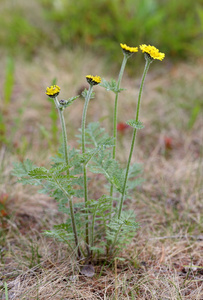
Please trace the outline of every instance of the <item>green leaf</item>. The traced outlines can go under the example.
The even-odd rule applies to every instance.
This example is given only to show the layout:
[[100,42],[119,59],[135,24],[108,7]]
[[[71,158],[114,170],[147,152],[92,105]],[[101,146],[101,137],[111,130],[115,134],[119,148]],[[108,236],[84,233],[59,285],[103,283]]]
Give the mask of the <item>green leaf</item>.
[[94,247],[90,247],[90,250],[96,252],[98,252],[100,254],[104,254],[105,252],[106,251],[102,248],[93,246]]
[[135,235],[136,230],[139,228],[139,224],[135,221],[135,215],[133,211],[123,211],[119,220],[116,214],[112,219],[111,217],[111,222],[107,225],[108,227],[107,234],[107,238],[112,244],[112,249],[115,253],[115,250],[123,247],[123,245],[130,243],[132,239]]
[[129,169],[128,178],[128,179],[139,175],[142,171],[142,164],[136,163],[135,163],[131,165]]
[[105,219],[108,214],[109,216],[111,205],[111,203],[113,199],[112,197],[104,195],[101,195],[103,196],[96,200],[94,199],[88,200],[87,204],[88,208],[87,209],[92,215],[96,214],[98,218],[99,217],[103,217],[105,214]]
[[97,148],[92,150],[91,150],[81,155],[81,162],[86,165],[88,164],[88,163],[99,150],[99,148]]
[[142,122],[141,121],[137,121],[133,119],[131,119],[127,121],[126,124],[136,129],[140,129],[144,128],[144,126]]
[[[108,135],[105,131],[105,129],[100,127],[100,123],[98,122],[92,122],[90,123],[89,123],[85,131],[85,144],[88,145],[93,146],[99,150],[103,148],[103,149],[105,148],[112,147],[113,145],[113,138]],[[76,136],[79,137],[80,141],[79,139],[80,144],[82,139],[80,132],[80,134]],[[78,130],[81,132],[81,129]]]
[[93,166],[89,166],[89,170],[94,173],[96,173],[103,174],[110,183],[114,185],[119,192],[122,193],[124,181],[124,172],[119,165],[117,161],[111,158],[111,153],[103,150],[101,150],[98,154],[93,160],[95,164]]
[[103,77],[102,79],[102,83],[99,85],[103,87],[108,91],[111,91],[117,94],[118,93],[119,93],[124,90],[126,89],[120,88],[117,87],[117,83],[114,79],[110,79],[112,80],[108,82],[109,81],[106,81]]
[[[88,90],[85,88],[83,92],[80,94],[85,98],[86,98],[88,93]],[[91,94],[90,99],[93,99],[95,95],[95,94],[92,90]]]
[[105,175],[106,174],[105,170],[101,167],[96,165],[91,166],[93,165],[89,166],[90,173],[91,172],[97,174],[101,174]]
[[20,178],[19,181],[20,182],[23,184],[37,185],[41,185],[42,184],[40,180],[35,178],[30,178],[29,173],[30,172],[31,172],[36,168],[32,162],[28,159],[21,163],[22,162],[13,163],[14,167],[13,172],[12,170],[12,175],[16,176],[16,177]]
[[137,163],[136,163],[132,165],[131,165],[129,169],[129,172],[127,186],[127,191],[132,190],[138,186],[142,184],[141,183],[145,180],[142,178],[136,178],[137,176],[141,174],[142,170],[142,165]]
[[[72,175],[76,175],[82,173],[82,161],[84,161],[84,157],[83,156],[80,152],[80,151],[74,148],[70,149],[72,150],[68,149],[69,153],[69,164],[68,168],[70,169],[70,174]],[[54,166],[59,165],[63,165],[64,163],[63,152],[63,148],[61,147],[58,152],[56,156],[52,157],[52,161],[56,162],[55,163]]]
[[23,163],[19,162],[13,163],[14,168],[12,172],[12,175],[17,177],[21,177],[28,176],[28,173],[35,168],[37,167],[28,159],[26,159]]
[[104,148],[113,146],[113,138],[109,137],[109,136],[105,131],[105,129],[100,127],[100,123],[98,122],[91,122],[93,123],[89,123],[86,129],[86,136],[88,143],[92,144],[96,147],[102,147]]
[[28,172],[28,176],[33,177],[31,178],[42,179],[47,179],[52,178],[52,175],[49,174],[49,170],[45,169],[47,168],[41,167],[37,167],[39,168],[36,168]]
[[70,244],[70,241],[73,241],[74,239],[73,233],[69,233],[64,229],[60,228],[62,229],[49,230],[45,230],[43,233],[45,236],[53,238],[61,242],[63,242],[67,244]]
[[[145,180],[146,179],[140,178],[136,178],[138,179],[128,180],[127,187],[127,191],[126,193],[130,191],[130,190],[134,190],[136,187],[141,185]],[[129,195],[128,196],[129,198]]]

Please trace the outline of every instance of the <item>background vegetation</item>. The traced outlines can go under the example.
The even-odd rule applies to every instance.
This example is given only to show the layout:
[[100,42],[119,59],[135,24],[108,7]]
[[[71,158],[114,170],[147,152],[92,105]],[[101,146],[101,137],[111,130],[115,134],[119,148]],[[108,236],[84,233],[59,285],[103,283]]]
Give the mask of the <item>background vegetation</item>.
[[45,45],[50,48],[57,50],[63,47],[70,49],[80,48],[93,51],[117,60],[119,53],[117,46],[120,42],[135,46],[141,43],[154,44],[169,56],[175,58],[184,58],[190,55],[196,56],[201,54],[201,50],[203,45],[203,9],[201,0],[194,1],[174,0],[102,0],[93,2],[86,0],[81,0],[77,2],[62,0],[40,0],[27,2],[23,0],[15,1],[9,1],[1,0],[1,15],[0,26],[3,30],[0,31],[0,45],[14,55],[19,51],[31,56],[36,53],[41,46]]

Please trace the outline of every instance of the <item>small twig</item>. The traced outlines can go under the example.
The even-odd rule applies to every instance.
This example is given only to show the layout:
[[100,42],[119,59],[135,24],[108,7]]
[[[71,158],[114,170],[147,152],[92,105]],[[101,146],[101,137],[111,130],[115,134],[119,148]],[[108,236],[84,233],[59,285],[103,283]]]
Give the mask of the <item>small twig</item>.
[[162,263],[164,261],[165,255],[165,248],[163,244],[162,245],[162,253],[160,258],[159,263]]
[[196,235],[198,236],[192,235],[175,235],[171,236],[157,237],[149,238],[149,240],[156,240],[171,239],[177,238],[184,239],[190,238],[201,241],[203,240],[203,235]]
[[114,260],[115,264],[115,300],[118,300],[118,287],[117,272],[117,260],[116,256]]

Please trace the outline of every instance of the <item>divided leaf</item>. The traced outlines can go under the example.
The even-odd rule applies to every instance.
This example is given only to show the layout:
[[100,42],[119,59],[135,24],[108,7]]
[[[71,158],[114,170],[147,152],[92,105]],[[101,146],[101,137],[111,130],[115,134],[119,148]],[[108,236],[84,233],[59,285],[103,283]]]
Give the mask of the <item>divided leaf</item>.
[[36,168],[34,164],[28,159],[26,159],[23,163],[19,162],[13,163],[14,167],[12,173],[13,176],[15,176],[19,178],[18,182],[20,182],[23,184],[37,185],[41,185],[41,181],[35,178],[34,179],[29,176],[29,172],[31,172]]
[[[88,93],[88,90],[85,88],[83,92],[80,94],[85,98],[86,98]],[[90,99],[93,99],[95,95],[95,94],[92,90],[91,94]]]
[[116,80],[112,79],[110,80],[112,81],[108,81],[103,78],[102,79],[102,83],[99,85],[103,87],[108,91],[111,91],[115,93],[115,94],[119,93],[124,90],[126,89],[123,88],[119,88],[118,89]]
[[[102,148],[112,147],[113,145],[113,138],[108,135],[105,131],[105,129],[100,127],[100,123],[98,122],[92,122],[90,123],[89,123],[85,131],[85,143],[86,145],[90,145],[99,150]],[[80,134],[76,136],[79,137],[79,142],[81,143],[82,138],[80,132]],[[81,129],[78,130],[81,132]]]
[[144,128],[144,126],[142,122],[141,121],[137,121],[133,119],[131,119],[127,121],[126,124],[134,128],[139,130],[140,129]]
[[123,211],[119,220],[116,214],[113,218],[112,218],[110,223],[108,224],[107,239],[112,242],[111,243],[111,249],[115,251],[117,247],[117,250],[121,248],[126,244],[131,242],[132,239],[135,235],[136,231],[139,227],[139,225],[136,221],[135,219],[135,215],[133,211]]
[[29,176],[36,179],[51,179],[52,177],[52,175],[49,175],[49,171],[45,168],[43,167],[39,167],[37,168],[36,168],[28,172],[28,176]]
[[107,215],[109,215],[111,207],[111,203],[113,199],[113,198],[109,196],[103,195],[103,196],[96,200],[92,199],[87,202],[88,210],[93,215],[97,215],[97,219],[103,218],[105,214],[105,219]]
[[22,177],[27,176],[29,171],[31,171],[35,168],[37,167],[33,164],[33,162],[28,159],[26,159],[23,163],[19,162],[17,162],[13,163],[14,169],[13,167],[12,175],[18,177]]
[[136,177],[139,176],[142,172],[142,165],[137,163],[134,163],[134,164],[130,166],[129,171],[127,186],[126,190],[128,190],[126,191],[132,190],[138,186],[142,184],[141,183],[145,180],[142,178]]
[[103,174],[110,183],[114,185],[119,192],[122,193],[124,182],[124,173],[117,161],[111,158],[111,153],[106,151],[100,151],[96,157],[93,160],[95,164],[93,166],[89,166],[89,170],[94,173],[98,173]]

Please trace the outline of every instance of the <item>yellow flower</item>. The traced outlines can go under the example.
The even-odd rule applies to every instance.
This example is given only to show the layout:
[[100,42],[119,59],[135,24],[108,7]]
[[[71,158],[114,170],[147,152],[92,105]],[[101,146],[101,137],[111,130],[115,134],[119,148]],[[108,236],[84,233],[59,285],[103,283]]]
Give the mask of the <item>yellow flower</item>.
[[136,52],[138,52],[138,47],[130,47],[125,44],[120,43],[120,45],[122,49],[124,54],[128,54],[129,55],[130,54],[131,55]]
[[143,53],[147,53],[152,59],[157,59],[162,61],[164,59],[165,55],[164,53],[159,52],[159,51],[156,47],[149,45],[148,46],[145,44],[143,44],[139,46]]
[[86,76],[87,82],[91,85],[96,85],[100,83],[101,81],[101,77],[100,76],[96,76],[88,75]]
[[58,97],[58,95],[60,91],[60,87],[56,85],[52,85],[54,86],[47,87],[46,91],[46,95],[52,98],[55,98],[57,95]]

